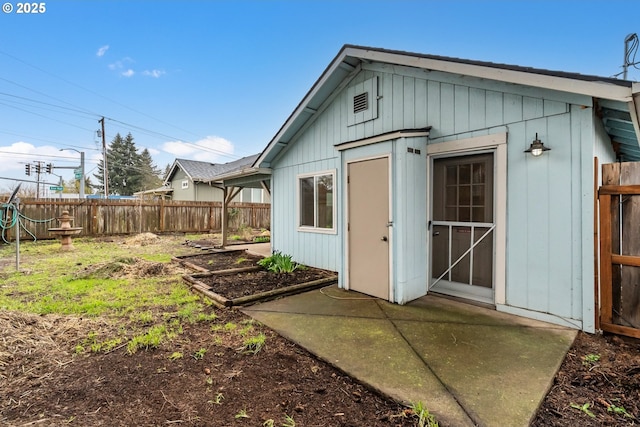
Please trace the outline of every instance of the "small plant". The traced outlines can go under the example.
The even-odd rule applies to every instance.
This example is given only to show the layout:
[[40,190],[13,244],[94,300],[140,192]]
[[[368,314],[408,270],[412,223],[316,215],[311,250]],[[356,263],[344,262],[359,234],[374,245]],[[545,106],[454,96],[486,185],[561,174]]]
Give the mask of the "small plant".
[[418,419],[418,427],[438,427],[438,423],[433,415],[428,410],[421,401],[411,404],[409,412],[414,417]]
[[258,336],[250,337],[245,339],[242,347],[238,348],[237,350],[246,354],[252,354],[254,355],[261,351],[264,346],[266,340],[266,336],[261,332]]
[[584,356],[582,360],[584,365],[592,365],[599,361],[600,359],[600,355],[598,354],[588,354]]
[[233,330],[237,329],[237,324],[236,324],[232,322],[229,322],[224,325],[224,330],[228,332],[235,331]]
[[242,327],[238,332],[239,335],[244,337],[245,336],[250,332],[254,329],[253,328],[252,324],[249,323]]
[[258,261],[258,264],[269,271],[276,273],[291,273],[298,269],[303,269],[307,268],[301,264],[299,264],[292,260],[292,256],[283,254],[279,251],[275,251],[270,257],[263,258],[262,260]]
[[174,361],[183,358],[183,353],[179,352],[173,352],[169,357],[168,355],[169,360]]
[[196,360],[202,360],[207,351],[207,349],[205,348],[201,348],[193,354],[193,358]]
[[218,316],[214,313],[208,314],[201,312],[202,313],[198,313],[196,317],[196,322],[201,322],[212,321],[216,319],[217,317]]
[[208,401],[208,403],[212,404],[221,405],[223,400],[224,400],[224,396],[222,393],[218,392],[215,397],[214,399]]
[[286,414],[285,413],[284,422],[282,425],[282,427],[295,427],[296,425],[295,421],[294,421],[293,417],[290,416]]
[[574,403],[570,403],[570,406],[575,409],[577,409],[583,412],[587,415],[592,418],[595,418],[595,415],[590,410],[591,405],[588,401],[586,404],[580,405]]
[[266,243],[270,242],[270,237],[268,236],[257,236],[254,238],[254,242],[257,243]]
[[243,409],[239,411],[235,416],[236,419],[246,418],[250,418],[250,417],[247,413],[246,409]]
[[133,354],[139,349],[157,348],[164,338],[171,337],[173,336],[164,325],[159,325],[151,328],[144,334],[133,337],[127,345],[127,350],[129,354]]
[[243,257],[239,257],[235,262],[235,264],[241,264],[248,261],[248,258]]
[[613,404],[611,404],[611,405],[607,407],[607,411],[613,413],[617,415],[622,415],[627,418],[634,418],[633,415],[629,414],[625,408],[621,406],[617,406]]
[[269,419],[265,421],[264,420],[263,427],[274,427],[275,425],[275,421],[273,419]]

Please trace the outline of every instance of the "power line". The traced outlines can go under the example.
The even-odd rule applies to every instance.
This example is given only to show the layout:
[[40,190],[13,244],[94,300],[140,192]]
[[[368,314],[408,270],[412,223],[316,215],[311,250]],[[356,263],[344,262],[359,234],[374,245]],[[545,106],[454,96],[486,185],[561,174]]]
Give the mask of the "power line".
[[[101,94],[58,76],[6,52],[0,50],[0,53],[14,60],[24,64],[45,74],[120,106],[141,115],[179,130],[198,137],[203,140],[207,138],[167,122],[166,120],[161,120],[150,115],[114,100]],[[169,139],[171,141],[176,141],[203,151],[210,152],[231,159],[237,159],[243,157],[238,155],[228,153],[218,149],[197,144],[193,142],[159,132],[151,130],[115,119],[106,117],[109,120],[116,123],[136,129],[150,136]],[[105,117],[97,113],[85,109],[73,104],[28,87],[8,79],[0,77],[0,79],[12,84],[43,96],[73,107],[71,108],[32,99],[11,94],[1,93],[0,94],[54,107],[73,112],[95,117]],[[11,105],[0,103],[2,105],[55,121],[81,129],[93,132],[93,131],[79,126],[68,123]]]
[[163,124],[168,125],[174,128],[198,137],[199,138],[201,136],[194,133],[167,122],[166,120],[161,120],[143,112],[137,110],[103,95],[70,81],[56,75],[29,63],[12,55],[0,50],[0,53],[37,70],[50,76],[58,79],[66,83],[83,90],[122,107]]
[[0,105],[3,105],[10,108],[13,108],[20,111],[50,120],[86,131],[93,132],[93,130],[85,128],[83,128],[80,126],[70,123],[65,122],[42,114],[31,111],[18,107],[10,105],[0,101]]
[[[81,110],[74,108],[66,107],[59,105],[45,102],[34,99],[16,95],[3,92],[0,92],[0,95],[15,98],[34,103],[57,108],[62,110],[66,110],[78,113],[87,116],[91,116],[91,118],[98,116],[93,113],[87,111]],[[29,106],[32,104],[21,103],[17,103],[20,105],[25,105]],[[55,111],[57,110],[49,109],[49,111]],[[43,106],[38,108],[44,108]]]

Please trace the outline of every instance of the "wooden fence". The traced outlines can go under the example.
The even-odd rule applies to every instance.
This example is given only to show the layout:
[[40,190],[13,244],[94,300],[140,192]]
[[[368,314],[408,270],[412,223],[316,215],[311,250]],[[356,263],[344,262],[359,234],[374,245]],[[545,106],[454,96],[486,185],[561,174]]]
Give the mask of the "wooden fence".
[[[19,212],[26,217],[23,221],[26,228],[38,239],[52,238],[47,228],[58,227],[58,221],[54,219],[60,216],[65,209],[75,218],[71,226],[83,228],[80,236],[95,236],[133,234],[145,232],[160,233],[183,233],[216,232],[221,230],[222,202],[148,201],[143,200],[65,199],[20,199]],[[229,229],[237,229],[241,226],[248,226],[254,228],[270,228],[270,204],[258,203],[230,203],[229,208]],[[16,227],[5,233],[5,239],[13,240]],[[20,239],[34,239],[25,230],[21,230]]]
[[600,234],[600,328],[605,331],[640,338],[640,162],[628,163],[605,164],[602,168],[602,185],[599,190]]

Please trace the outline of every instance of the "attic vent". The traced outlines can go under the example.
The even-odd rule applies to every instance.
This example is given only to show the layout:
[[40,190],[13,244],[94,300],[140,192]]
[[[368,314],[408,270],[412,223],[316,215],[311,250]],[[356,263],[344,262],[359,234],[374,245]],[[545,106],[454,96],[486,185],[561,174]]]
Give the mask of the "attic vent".
[[377,76],[373,77],[360,83],[357,83],[347,89],[346,98],[344,98],[345,108],[349,108],[349,103],[352,99],[353,105],[352,110],[347,113],[347,125],[351,126],[367,122],[378,118],[378,104],[379,102]]
[[365,92],[354,96],[353,101],[353,113],[355,114],[364,111],[368,109],[368,92]]

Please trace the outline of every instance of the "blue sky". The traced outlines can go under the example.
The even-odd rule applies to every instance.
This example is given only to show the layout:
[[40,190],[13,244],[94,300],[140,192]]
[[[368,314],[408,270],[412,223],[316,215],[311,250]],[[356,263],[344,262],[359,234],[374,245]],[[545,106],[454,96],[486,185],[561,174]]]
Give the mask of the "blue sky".
[[[97,133],[101,116],[105,117],[107,143],[118,133],[132,133],[138,148],[149,148],[158,167],[163,168],[177,157],[222,163],[261,151],[345,43],[607,76],[621,73],[625,35],[640,32],[640,1],[386,1],[190,1],[186,0],[158,1],[72,1],[52,0],[44,2],[44,14],[17,14],[18,2],[11,0],[12,13],[0,13],[0,177],[34,179],[24,175],[24,163],[42,162],[66,167],[78,165],[78,153],[58,149],[68,147],[86,152],[88,174],[93,174],[101,155]],[[14,181],[0,179],[0,192],[13,187]],[[70,169],[55,169],[66,180],[74,176]],[[630,68],[629,79],[640,80],[640,70]],[[50,175],[46,180],[56,182],[58,178]]]

